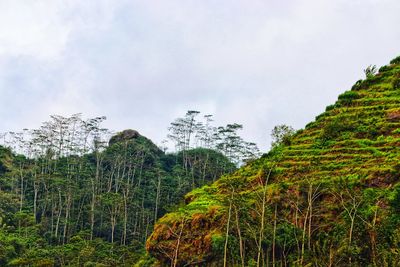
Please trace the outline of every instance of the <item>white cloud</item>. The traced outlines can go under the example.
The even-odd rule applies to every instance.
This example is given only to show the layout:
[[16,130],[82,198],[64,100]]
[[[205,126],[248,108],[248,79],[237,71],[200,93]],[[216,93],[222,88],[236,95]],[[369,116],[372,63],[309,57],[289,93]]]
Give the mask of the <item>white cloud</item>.
[[68,38],[68,34],[70,30],[68,26],[64,24],[59,15],[60,9],[60,5],[55,1],[47,1],[47,3],[40,1],[22,1],[6,0],[0,2],[0,25],[3,25],[0,29],[0,55],[14,56],[25,55],[33,56],[46,59],[53,58],[61,53]]
[[288,123],[300,128],[335,100],[338,94],[348,89],[354,81],[361,77],[363,68],[370,64],[384,65],[398,53],[400,35],[398,13],[400,2],[394,0],[366,1],[291,0],[287,1],[240,0],[228,2],[215,0],[196,1],[126,0],[67,1],[57,0],[36,1],[20,0],[2,0],[0,4],[0,60],[0,116],[4,118],[0,131],[36,126],[50,114],[61,113],[65,115],[82,112],[87,116],[105,115],[110,117],[106,125],[114,129],[134,128],[158,142],[164,138],[169,122],[189,109],[197,109],[207,113],[214,113],[218,124],[237,122],[245,125],[244,135],[251,140],[257,141],[265,150],[269,143],[268,133],[276,123]]

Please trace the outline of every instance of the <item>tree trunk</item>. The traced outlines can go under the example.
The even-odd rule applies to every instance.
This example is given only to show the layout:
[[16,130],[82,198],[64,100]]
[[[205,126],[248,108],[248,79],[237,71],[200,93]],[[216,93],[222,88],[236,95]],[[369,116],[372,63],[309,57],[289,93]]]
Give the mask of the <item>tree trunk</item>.
[[308,249],[311,250],[311,232],[312,222],[313,202],[313,188],[311,182],[309,185],[308,200],[309,210],[308,233]]
[[304,265],[303,264],[305,248],[305,240],[307,228],[307,224],[309,212],[309,206],[305,215],[303,229],[302,239],[301,254],[300,266]]
[[274,221],[273,231],[273,235],[272,252],[272,263],[274,267],[275,267],[275,251],[276,233],[277,217],[277,204],[275,204]]
[[35,223],[38,223],[37,216],[37,204],[38,190],[39,190],[37,182],[37,174],[35,170],[33,185],[34,194],[33,205],[33,211],[34,219]]
[[67,231],[68,227],[68,223],[70,214],[71,200],[71,194],[72,193],[68,192],[66,208],[65,215],[65,219],[63,233],[63,239],[62,243],[64,244],[66,241]]
[[172,266],[175,267],[176,267],[178,262],[179,250],[181,239],[182,234],[184,226],[184,218],[182,218],[180,231],[178,237],[176,246],[174,254],[173,262]]
[[224,248],[224,267],[228,266],[227,265],[227,252],[229,236],[229,230],[231,215],[232,206],[232,202],[234,191],[233,189],[232,192],[230,202],[228,214],[227,224],[226,228],[226,232]]
[[161,176],[158,172],[158,178],[156,194],[155,207],[154,220],[154,224],[156,223],[158,216],[158,209],[160,196],[161,188]]
[[60,222],[60,220],[62,212],[62,200],[61,191],[62,190],[58,189],[59,201],[59,205],[57,217],[55,232],[55,237],[59,236],[58,235],[58,231]]
[[236,224],[239,240],[239,249],[241,261],[242,267],[245,267],[244,253],[243,242],[241,233],[241,229],[240,227],[238,211],[236,205],[235,207],[234,205],[235,209]]

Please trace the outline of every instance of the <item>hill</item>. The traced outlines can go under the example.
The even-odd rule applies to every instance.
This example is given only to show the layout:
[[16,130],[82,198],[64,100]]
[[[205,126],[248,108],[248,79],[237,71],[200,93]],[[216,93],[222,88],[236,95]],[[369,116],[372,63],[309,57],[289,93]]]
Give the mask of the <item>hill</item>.
[[161,150],[149,139],[132,130],[125,130],[113,136],[108,142],[100,135],[99,118],[83,122],[79,117],[65,118],[53,115],[53,120],[46,123],[40,130],[34,130],[32,138],[25,141],[17,135],[18,142],[11,142],[24,154],[17,154],[8,149],[0,146],[0,266],[133,266],[143,254],[144,244],[156,220],[181,202],[183,195],[196,187],[209,183],[223,174],[235,170],[235,164],[218,151],[203,148],[187,149],[183,159],[181,152],[167,154]]
[[250,163],[230,175],[224,176],[211,185],[197,189],[186,195],[186,205],[173,213],[168,213],[158,221],[146,245],[148,252],[159,260],[162,266],[322,266],[397,266],[400,261],[400,201],[400,58],[396,58],[377,72],[370,68],[366,69],[367,78],[356,83],[351,90],[340,95],[337,102],[329,107],[312,122],[256,161]]

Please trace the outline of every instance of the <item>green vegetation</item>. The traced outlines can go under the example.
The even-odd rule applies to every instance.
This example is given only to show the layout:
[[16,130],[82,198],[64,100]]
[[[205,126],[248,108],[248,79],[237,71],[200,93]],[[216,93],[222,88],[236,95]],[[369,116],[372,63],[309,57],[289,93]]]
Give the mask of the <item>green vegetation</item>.
[[293,134],[285,127],[277,127],[273,133],[276,143],[271,151],[255,161],[250,162],[232,174],[224,176],[212,184],[195,190],[185,196],[186,205],[171,213],[167,214],[157,222],[146,246],[148,252],[156,258],[161,266],[397,266],[400,261],[399,252],[400,230],[400,181],[400,95],[399,91],[400,61],[396,57],[389,66],[381,67],[378,74],[374,65],[365,70],[366,80],[360,80],[347,92],[341,95],[336,103],[328,108],[304,129]]
[[[208,124],[208,131],[201,133],[202,124],[191,118],[192,127],[189,131],[183,119],[180,129],[174,125],[175,136],[173,141],[184,142],[184,146],[172,153],[166,153],[151,141],[134,130],[125,130],[110,137],[109,132],[101,127],[104,117],[84,120],[77,114],[70,117],[54,116],[39,129],[25,130],[21,133],[8,133],[2,136],[6,147],[0,146],[0,266],[134,266],[150,266],[156,261],[144,251],[145,241],[151,233],[156,220],[171,210],[179,208],[185,194],[194,189],[211,183],[221,176],[236,170],[236,161],[243,161],[250,153],[248,143],[241,139],[235,130],[228,133],[235,141],[226,138],[227,134],[219,135],[220,131]],[[199,140],[208,140],[207,147],[192,144]],[[214,143],[222,147],[228,150],[219,150]],[[192,134],[192,141],[188,136],[188,131]]]
[[285,125],[278,125],[274,127],[271,134],[272,139],[272,145],[271,143],[272,148],[274,148],[281,145],[290,145],[291,141],[292,138],[295,132],[295,131],[291,126]]
[[364,71],[365,74],[367,79],[373,78],[375,75],[377,71],[376,65],[371,65],[367,67]]
[[1,135],[4,145],[0,147],[0,266],[359,266],[397,266],[400,261],[400,91],[400,62],[397,57],[388,65],[380,68],[378,74],[374,65],[365,69],[366,79],[359,81],[304,129],[297,131],[286,125],[276,126],[272,133],[272,150],[257,159],[259,153],[255,144],[242,139],[238,133],[243,126],[235,123],[217,127],[212,126],[212,115],[207,115],[199,120],[200,112],[190,111],[170,124],[168,139],[176,150],[167,154],[168,140],[161,148],[134,130],[126,130],[113,135],[101,127],[104,117],[83,120],[79,114],[70,117],[54,116],[39,129]]

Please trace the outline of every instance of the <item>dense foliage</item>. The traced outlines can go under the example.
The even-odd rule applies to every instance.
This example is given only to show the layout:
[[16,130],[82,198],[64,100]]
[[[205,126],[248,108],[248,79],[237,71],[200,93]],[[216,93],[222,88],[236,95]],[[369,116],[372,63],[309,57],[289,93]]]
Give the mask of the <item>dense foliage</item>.
[[336,103],[328,108],[303,130],[294,133],[289,127],[281,126],[274,129],[273,149],[258,160],[251,162],[234,173],[223,177],[214,183],[195,190],[186,195],[186,206],[167,214],[158,221],[152,234],[147,243],[147,250],[156,257],[162,266],[399,266],[400,220],[400,163],[400,64],[398,58],[377,72],[373,65],[365,69],[366,79],[356,83],[350,91],[341,95]]
[[145,255],[144,244],[152,230],[156,220],[169,211],[180,205],[185,194],[195,188],[212,182],[221,176],[236,169],[236,164],[218,150],[189,145],[172,153],[166,153],[150,140],[133,130],[126,130],[109,138],[110,134],[100,126],[105,117],[84,120],[77,114],[70,117],[54,116],[39,129],[31,130],[3,135],[5,146],[0,146],[0,266],[131,266],[136,263],[141,265],[150,264],[155,260]]

